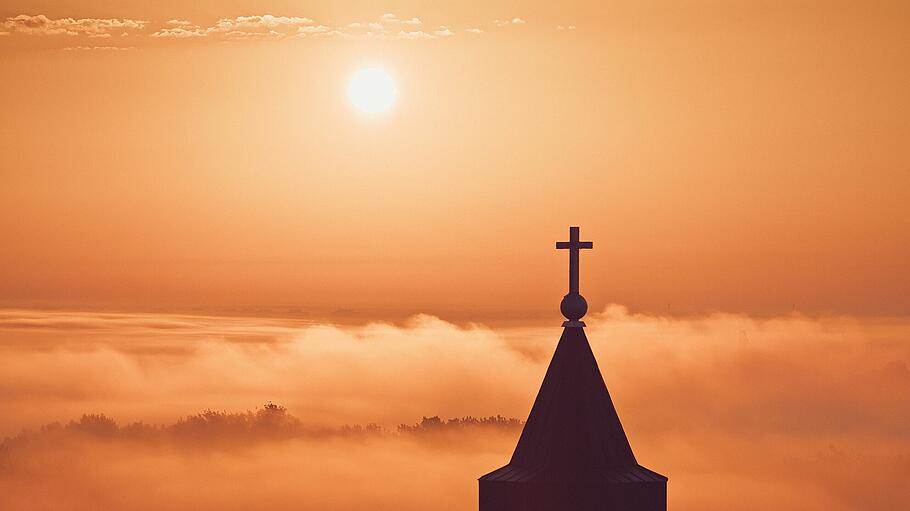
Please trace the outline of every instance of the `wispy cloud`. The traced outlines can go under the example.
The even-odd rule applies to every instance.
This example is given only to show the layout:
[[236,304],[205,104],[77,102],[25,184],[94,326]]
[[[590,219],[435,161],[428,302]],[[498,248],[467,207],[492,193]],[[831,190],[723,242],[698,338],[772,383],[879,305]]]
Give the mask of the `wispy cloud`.
[[399,18],[397,15],[390,13],[385,13],[379,17],[381,23],[389,25],[405,25],[418,26],[422,25],[422,21],[419,18],[415,17],[404,19]]
[[203,27],[184,20],[170,20],[167,26],[154,32],[151,37],[181,39],[209,37],[228,40],[279,39],[308,36],[336,36],[395,39],[429,39],[454,35],[443,25],[437,30],[428,32],[421,29],[422,22],[418,17],[401,18],[391,13],[386,13],[371,21],[355,22],[336,27],[321,24],[310,18],[302,17],[266,15],[260,16],[245,16],[234,18],[224,18],[212,25]]
[[64,51],[124,51],[135,50],[135,47],[105,46],[71,46],[63,48]]
[[[319,22],[309,17],[266,14],[222,18],[211,24],[200,24],[189,19],[175,18],[155,23],[137,19],[101,18],[51,18],[42,14],[35,15],[21,14],[0,22],[0,36],[63,36],[93,38],[111,38],[115,36],[131,36],[131,46],[169,40],[225,41],[280,40],[316,37],[321,38],[337,37],[388,40],[428,40],[450,38],[458,33],[481,34],[487,30],[477,25],[461,28],[448,24],[439,25],[434,29],[425,27],[424,21],[416,16],[404,17],[388,12],[371,19],[335,25]],[[488,29],[496,29],[527,23],[523,18],[515,17],[504,19],[496,19]],[[64,46],[64,48],[96,47],[90,44]],[[574,25],[557,27],[560,30],[574,30]]]
[[297,29],[298,34],[325,34],[333,32],[332,28],[325,25],[318,25],[302,26]]
[[527,23],[524,19],[517,17],[509,19],[495,19],[493,24],[498,27],[503,27],[511,25],[523,25]]
[[278,16],[267,14],[266,15],[244,16],[220,19],[211,26],[203,27],[186,20],[171,20],[167,22],[168,26],[155,31],[151,36],[158,38],[175,38],[179,39],[209,37],[209,36],[237,40],[262,39],[278,39],[292,36],[298,33],[302,33],[299,29],[304,29],[315,25],[315,21],[310,18],[294,16]]
[[5,32],[41,36],[65,35],[70,36],[109,37],[114,33],[120,34],[143,29],[148,21],[134,19],[102,18],[66,18],[52,19],[42,14],[36,15],[21,14],[17,16],[8,18],[0,24],[0,28]]
[[424,24],[422,20],[416,17],[406,18],[401,18],[391,13],[385,13],[374,20],[349,23],[340,29],[341,33],[349,36],[376,39],[428,40],[448,37],[455,34],[450,29],[443,25],[434,30],[421,28]]
[[434,35],[423,31],[406,31],[402,30],[397,33],[393,36],[399,39],[409,39],[413,40],[418,39],[430,39],[434,38]]
[[194,25],[184,25],[171,28],[163,28],[158,30],[151,35],[151,37],[160,38],[168,38],[183,39],[190,38],[205,37],[209,35],[209,32],[202,28]]

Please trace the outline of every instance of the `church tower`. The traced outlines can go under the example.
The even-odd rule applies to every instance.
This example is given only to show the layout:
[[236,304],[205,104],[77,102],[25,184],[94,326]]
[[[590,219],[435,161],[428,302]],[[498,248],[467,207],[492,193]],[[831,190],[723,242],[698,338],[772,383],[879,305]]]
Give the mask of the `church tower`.
[[587,311],[587,303],[578,290],[579,249],[593,249],[593,243],[579,241],[579,227],[570,227],[570,241],[556,243],[556,249],[568,249],[570,258],[569,293],[563,298],[560,308],[567,320],[563,324],[564,329],[529,416],[509,464],[479,478],[479,511],[665,511],[667,477],[638,465],[585,334],[582,318]]

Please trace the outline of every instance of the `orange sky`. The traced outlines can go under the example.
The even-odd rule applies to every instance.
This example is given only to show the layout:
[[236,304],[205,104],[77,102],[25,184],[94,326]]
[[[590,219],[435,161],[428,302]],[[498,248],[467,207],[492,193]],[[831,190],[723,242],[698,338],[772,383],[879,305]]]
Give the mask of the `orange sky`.
[[[304,310],[354,310],[372,318],[429,311],[456,320],[553,315],[565,285],[565,255],[552,248],[574,223],[596,247],[582,257],[582,290],[596,311],[612,301],[640,310],[680,313],[721,310],[760,314],[790,311],[889,314],[910,312],[910,67],[910,9],[906,2],[521,2],[479,2],[430,7],[421,2],[320,2],[264,1],[184,2],[5,0],[0,15],[0,97],[4,102],[0,122],[0,305],[140,309],[299,307]],[[397,81],[400,96],[389,114],[369,118],[348,106],[344,85],[353,72],[366,65],[383,66]],[[266,27],[236,17],[267,14],[290,17]],[[382,23],[371,39],[349,24]],[[175,27],[194,33],[196,37],[167,37]]]

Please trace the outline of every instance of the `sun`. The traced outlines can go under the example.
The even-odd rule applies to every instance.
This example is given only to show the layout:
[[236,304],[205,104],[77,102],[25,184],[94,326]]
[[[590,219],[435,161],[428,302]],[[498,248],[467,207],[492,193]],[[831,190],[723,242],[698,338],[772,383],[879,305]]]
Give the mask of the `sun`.
[[360,69],[352,76],[348,84],[348,97],[354,107],[364,112],[371,113],[379,113],[388,111],[394,103],[396,96],[396,84],[390,75],[383,69],[376,67]]

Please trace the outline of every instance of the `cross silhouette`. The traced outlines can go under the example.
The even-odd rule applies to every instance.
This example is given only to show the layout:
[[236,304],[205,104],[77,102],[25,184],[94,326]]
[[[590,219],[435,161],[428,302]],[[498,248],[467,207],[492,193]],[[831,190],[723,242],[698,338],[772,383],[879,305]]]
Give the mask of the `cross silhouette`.
[[580,228],[573,225],[570,229],[570,237],[569,241],[561,242],[556,242],[556,249],[569,249],[569,294],[578,294],[579,282],[579,249],[593,249],[593,242],[587,241],[580,241]]

